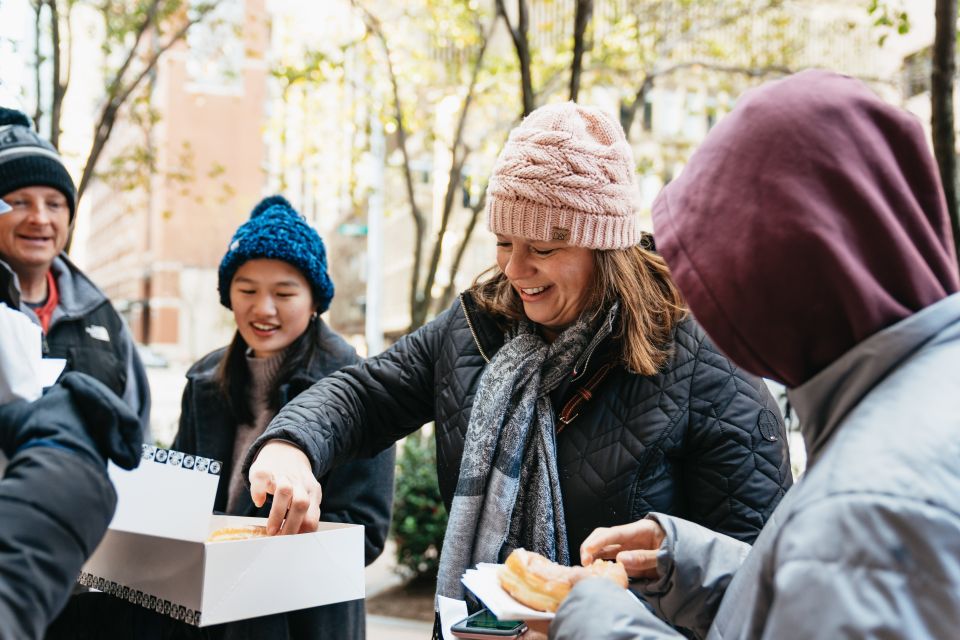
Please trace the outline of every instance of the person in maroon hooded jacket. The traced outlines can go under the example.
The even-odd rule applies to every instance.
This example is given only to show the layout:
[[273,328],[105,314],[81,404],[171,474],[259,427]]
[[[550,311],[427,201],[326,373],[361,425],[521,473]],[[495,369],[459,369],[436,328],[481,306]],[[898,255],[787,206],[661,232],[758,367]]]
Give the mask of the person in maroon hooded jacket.
[[808,71],[754,90],[711,132],[680,177],[665,189],[653,206],[657,243],[692,311],[717,345],[744,370],[783,382],[799,417],[808,455],[806,476],[786,495],[752,547],[671,515],[651,514],[639,522],[593,532],[581,547],[582,562],[615,554],[637,580],[634,586],[660,617],[610,583],[595,578],[576,585],[550,627],[550,638],[679,638],[663,619],[707,638],[956,638],[960,621],[960,282],[943,192],[923,129],[914,117],[881,101],[859,81],[823,71]]

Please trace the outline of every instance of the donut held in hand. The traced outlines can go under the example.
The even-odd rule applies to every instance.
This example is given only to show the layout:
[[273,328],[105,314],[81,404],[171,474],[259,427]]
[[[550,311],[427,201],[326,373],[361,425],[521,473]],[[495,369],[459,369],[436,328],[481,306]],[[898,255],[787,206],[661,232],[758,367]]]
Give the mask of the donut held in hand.
[[625,589],[628,584],[628,578],[623,564],[598,559],[592,564],[586,567],[567,567],[553,562],[541,555],[521,548],[513,551],[498,572],[499,581],[503,589],[519,602],[533,609],[541,611],[555,612],[577,582],[590,577],[601,577],[611,580]]

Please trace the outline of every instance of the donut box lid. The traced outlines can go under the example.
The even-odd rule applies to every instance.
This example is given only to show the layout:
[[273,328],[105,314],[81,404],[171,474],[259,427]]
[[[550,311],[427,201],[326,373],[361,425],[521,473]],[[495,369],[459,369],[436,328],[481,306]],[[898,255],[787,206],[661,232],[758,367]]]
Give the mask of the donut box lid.
[[110,525],[111,530],[194,541],[204,541],[209,533],[209,521],[218,486],[222,464],[218,461],[144,444],[140,465],[129,472],[110,463],[108,472],[118,494],[117,508]]

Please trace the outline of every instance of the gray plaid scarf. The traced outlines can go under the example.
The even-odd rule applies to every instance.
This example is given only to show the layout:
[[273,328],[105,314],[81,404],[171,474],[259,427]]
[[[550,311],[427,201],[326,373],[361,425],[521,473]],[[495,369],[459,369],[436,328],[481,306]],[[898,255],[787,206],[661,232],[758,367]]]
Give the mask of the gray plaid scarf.
[[564,513],[557,468],[554,414],[550,394],[572,370],[581,355],[610,332],[617,309],[615,304],[599,332],[586,316],[563,332],[552,344],[546,344],[531,322],[522,322],[488,365],[480,380],[466,435],[458,482],[451,508],[441,554],[436,594],[454,598],[463,599],[462,574],[478,562],[500,562],[517,546],[533,550],[565,565],[570,563]]

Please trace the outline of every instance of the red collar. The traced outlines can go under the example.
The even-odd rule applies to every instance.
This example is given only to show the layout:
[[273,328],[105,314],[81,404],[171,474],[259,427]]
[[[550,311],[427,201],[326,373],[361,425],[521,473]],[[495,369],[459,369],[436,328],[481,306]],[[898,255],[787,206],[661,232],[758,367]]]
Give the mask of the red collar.
[[41,306],[33,309],[40,322],[42,329],[45,335],[48,330],[53,313],[59,302],[59,295],[56,281],[50,269],[46,275],[48,287],[48,294],[46,302]]

